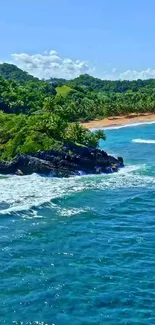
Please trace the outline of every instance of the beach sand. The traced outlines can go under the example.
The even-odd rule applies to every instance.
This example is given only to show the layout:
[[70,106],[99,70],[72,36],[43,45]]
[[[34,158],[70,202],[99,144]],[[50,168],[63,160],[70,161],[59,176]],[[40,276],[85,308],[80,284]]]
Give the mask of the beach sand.
[[135,123],[147,122],[151,122],[155,121],[155,114],[151,113],[139,114],[132,113],[134,114],[132,114],[125,116],[126,115],[120,116],[116,116],[102,119],[98,120],[88,121],[90,122],[82,122],[82,125],[89,129],[94,128],[100,128],[109,127],[118,126]]

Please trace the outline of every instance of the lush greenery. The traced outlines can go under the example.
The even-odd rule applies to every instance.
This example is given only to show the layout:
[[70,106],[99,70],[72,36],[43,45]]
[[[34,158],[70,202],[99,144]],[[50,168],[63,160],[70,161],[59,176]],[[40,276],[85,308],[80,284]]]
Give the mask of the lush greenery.
[[99,132],[92,134],[79,124],[80,121],[86,121],[91,119],[123,114],[153,112],[155,112],[155,80],[119,81],[110,81],[97,79],[87,75],[83,75],[73,80],[68,81],[63,79],[58,79],[54,78],[47,81],[37,79],[13,65],[7,64],[1,64],[0,67],[0,153],[0,159],[10,159],[14,157],[19,153],[30,153],[35,151],[53,148],[53,147],[60,148],[65,141],[73,141],[82,145],[86,145],[97,146],[99,138],[105,138],[104,132]]
[[[5,74],[0,76],[0,155],[0,159],[4,159],[9,160],[15,157],[20,153],[27,154],[42,150],[47,150],[53,148],[61,149],[64,143],[70,141],[80,145],[88,145],[94,147],[98,145],[99,138],[105,139],[105,136],[103,132],[99,131],[93,134],[78,123],[76,118],[69,118],[69,110],[67,112],[65,100],[70,92],[74,92],[69,86],[65,85],[61,87],[55,87],[48,82],[37,80],[25,80],[21,82],[21,78],[19,69],[16,77],[16,81],[10,79],[12,66],[10,66],[9,78]],[[21,71],[21,75],[23,75],[24,71]],[[8,64],[7,66],[7,74],[8,72]]]
[[86,74],[74,79],[74,80],[69,81],[61,79],[50,79],[50,84],[57,89],[58,86],[59,90],[69,86],[72,91],[69,91],[66,97],[61,98],[61,108],[63,105],[63,110],[69,116],[67,117],[71,119],[84,120],[84,121],[97,118],[103,118],[109,116],[120,115],[124,114],[137,113],[155,112],[155,79],[143,80],[130,81],[124,80],[125,81],[115,80],[117,81],[102,80],[95,78]]
[[62,118],[58,115],[48,112],[41,113],[34,115],[33,114],[28,116],[23,114],[8,114],[1,112],[0,115],[0,155],[1,159],[5,159],[9,160],[16,157],[19,153],[28,154],[42,150],[47,150],[53,148],[61,149],[63,143],[70,141],[80,145],[88,145],[93,147],[97,146],[99,138],[105,139],[105,134],[101,131],[97,131],[96,133],[92,133],[88,131],[78,123],[68,123],[68,121]]
[[6,80],[8,79],[22,82],[23,83],[29,81],[39,81],[39,79],[34,77],[33,76],[28,74],[27,72],[23,71],[16,66],[12,64],[4,63],[2,64],[0,64],[0,73]]

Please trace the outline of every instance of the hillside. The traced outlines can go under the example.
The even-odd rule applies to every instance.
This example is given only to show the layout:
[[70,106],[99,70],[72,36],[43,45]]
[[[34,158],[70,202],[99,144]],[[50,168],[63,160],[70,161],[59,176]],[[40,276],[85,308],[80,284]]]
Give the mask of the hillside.
[[[62,78],[51,78],[46,80],[51,86],[56,88],[61,87],[65,85],[71,88],[76,89],[82,88],[82,90],[85,91],[105,92],[124,93],[128,91],[132,91],[136,92],[140,90],[144,90],[143,91],[151,89],[154,90],[155,88],[155,79],[151,79],[143,80],[140,79],[132,81],[124,80],[113,80],[115,81],[107,80],[103,80],[94,77],[87,74],[85,74],[69,81]],[[11,80],[23,82],[32,81],[39,81],[39,79],[31,75],[19,68],[15,65],[7,63],[2,63],[4,64],[0,64],[0,75],[2,75],[5,80]]]
[[67,81],[63,79],[53,79],[53,82],[39,80],[29,75],[25,72],[12,65],[1,64],[0,87],[0,158],[6,159],[10,159],[14,157],[20,152],[25,153],[34,152],[42,150],[61,147],[64,141],[71,141],[79,144],[86,145],[97,146],[100,137],[104,138],[104,133],[92,134],[78,123],[112,116],[129,115],[132,113],[155,113],[155,79],[131,81],[106,81],[95,78],[88,75],[83,75],[73,80]]
[[[0,160],[11,160],[20,154],[30,154],[45,150],[54,149],[61,149],[64,143],[70,142],[85,146],[97,147],[99,138],[106,138],[103,132],[92,133],[88,131],[77,122],[80,118],[81,114],[77,107],[74,107],[75,101],[70,95],[73,91],[69,86],[64,86],[56,88],[44,81],[32,80],[21,82],[13,80],[5,80],[1,74],[0,79]],[[76,92],[77,95],[80,99],[80,93]]]
[[[26,72],[13,65],[6,63],[0,65],[0,73],[3,77],[1,80],[0,99],[1,109],[6,112],[15,113],[30,113],[38,111],[45,108],[61,115],[65,115],[70,121],[87,120],[109,116],[132,113],[137,113],[154,112],[155,108],[155,79],[131,81],[117,81],[101,80],[85,74],[78,77],[73,80],[67,81],[63,79],[52,78],[46,81],[42,81],[30,75]],[[11,80],[15,82],[15,84],[11,83]]]
[[39,81],[39,79],[31,75],[16,66],[16,65],[5,63],[1,64],[0,65],[0,73],[6,81],[7,80],[12,80],[21,82],[32,81]]
[[130,90],[136,92],[141,89],[146,89],[148,88],[155,89],[155,81],[154,79],[142,80],[140,79],[135,81],[121,80],[123,81],[117,80],[113,81],[109,80],[102,80],[91,76],[87,74],[85,74],[67,82],[65,83],[67,84],[74,88],[77,87],[82,87],[91,91],[102,92],[112,92],[117,93],[117,92],[121,93],[125,93],[125,92]]
[[82,75],[75,79],[68,81],[61,79],[51,78],[50,81],[42,81],[32,76],[13,65],[5,63],[0,66],[0,71],[2,74],[0,81],[0,109],[7,113],[20,113],[29,114],[47,110],[66,118],[71,122],[76,121],[86,121],[98,118],[102,118],[110,116],[133,113],[140,113],[155,112],[155,80],[153,79],[148,80],[126,81],[118,81],[101,80],[88,75]]

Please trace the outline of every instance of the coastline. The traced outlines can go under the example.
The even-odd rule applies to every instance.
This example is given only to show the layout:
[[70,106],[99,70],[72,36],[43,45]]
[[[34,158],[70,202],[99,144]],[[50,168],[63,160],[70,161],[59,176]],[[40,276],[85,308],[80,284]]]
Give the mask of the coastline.
[[94,128],[100,128],[109,127],[122,126],[128,124],[136,123],[151,122],[155,121],[155,113],[147,113],[141,114],[131,113],[133,114],[117,116],[101,119],[100,120],[98,119],[92,121],[86,122],[82,122],[81,124],[85,127],[89,129]]

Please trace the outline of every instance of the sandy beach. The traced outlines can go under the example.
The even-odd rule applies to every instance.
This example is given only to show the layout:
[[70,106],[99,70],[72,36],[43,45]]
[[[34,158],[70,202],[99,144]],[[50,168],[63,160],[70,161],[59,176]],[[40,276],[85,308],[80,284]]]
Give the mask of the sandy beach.
[[106,118],[99,120],[96,119],[96,120],[91,121],[82,123],[82,125],[89,129],[92,128],[102,128],[107,127],[118,126],[135,123],[142,122],[148,122],[155,121],[155,114],[151,113],[139,114],[138,115],[134,113],[127,116],[123,115],[124,116],[117,116]]

